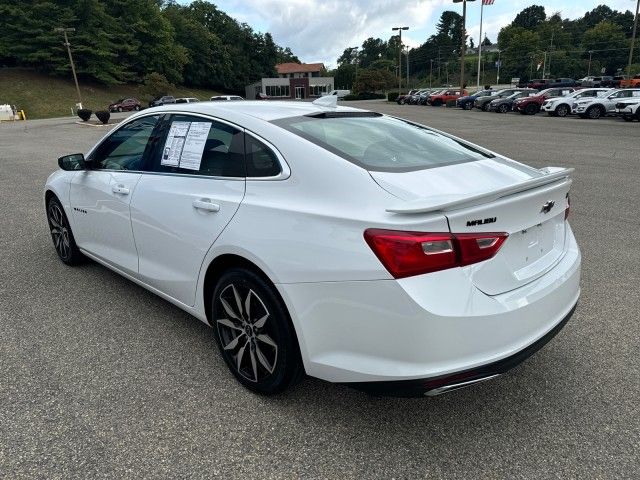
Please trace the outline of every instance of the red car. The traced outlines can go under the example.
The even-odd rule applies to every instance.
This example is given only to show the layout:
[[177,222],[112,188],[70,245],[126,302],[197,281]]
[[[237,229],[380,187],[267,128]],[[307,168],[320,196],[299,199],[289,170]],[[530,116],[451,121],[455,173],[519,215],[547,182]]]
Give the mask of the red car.
[[544,101],[551,98],[564,96],[574,91],[574,88],[566,87],[559,87],[557,88],[549,88],[538,93],[532,96],[528,96],[517,99],[514,103],[513,110],[525,115],[533,115],[539,112]]
[[[429,105],[436,106],[446,105],[447,101],[452,100],[457,100],[461,96],[459,89],[452,90],[447,90],[438,94],[429,96],[427,102]],[[468,92],[464,89],[462,96],[467,96]]]
[[122,98],[113,103],[109,105],[108,110],[112,112],[132,111],[133,110],[137,111],[141,109],[141,103],[135,98]]

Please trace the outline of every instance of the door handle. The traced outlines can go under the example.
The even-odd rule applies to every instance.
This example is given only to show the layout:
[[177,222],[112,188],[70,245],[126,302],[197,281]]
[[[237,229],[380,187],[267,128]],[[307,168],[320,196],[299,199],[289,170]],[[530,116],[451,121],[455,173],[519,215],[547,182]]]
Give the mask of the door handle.
[[113,185],[112,188],[112,192],[118,194],[124,195],[128,195],[130,192],[129,188],[124,187],[124,185]]
[[212,203],[210,199],[200,199],[198,200],[194,200],[192,204],[194,208],[210,212],[217,212],[221,209],[219,204]]

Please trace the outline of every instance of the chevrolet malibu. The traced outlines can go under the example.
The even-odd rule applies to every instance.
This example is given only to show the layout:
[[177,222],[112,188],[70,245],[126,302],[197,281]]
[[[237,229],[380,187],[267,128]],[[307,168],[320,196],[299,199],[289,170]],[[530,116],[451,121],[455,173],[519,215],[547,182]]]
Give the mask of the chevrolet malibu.
[[86,154],[67,155],[57,160],[60,168],[47,179],[44,195],[49,229],[58,257],[69,266],[88,257],[162,297],[211,326],[223,360],[240,383],[254,391],[267,394],[281,392],[305,374],[380,394],[409,396],[438,394],[498,376],[537,351],[567,323],[578,301],[581,255],[568,222],[571,170],[557,167],[535,169],[432,128],[373,112],[337,106],[333,97],[305,103],[247,101],[168,105],[132,114]]

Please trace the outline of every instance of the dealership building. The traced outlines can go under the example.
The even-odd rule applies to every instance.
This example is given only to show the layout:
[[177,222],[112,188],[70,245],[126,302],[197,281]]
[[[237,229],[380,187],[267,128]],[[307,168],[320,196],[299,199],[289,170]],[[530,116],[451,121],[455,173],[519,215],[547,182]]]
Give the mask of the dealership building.
[[334,89],[334,81],[333,77],[325,77],[321,76],[325,69],[324,64],[320,63],[301,64],[297,63],[284,63],[276,65],[276,70],[279,76],[272,78],[263,78],[259,81],[253,84],[246,86],[245,90],[247,99],[255,99],[258,93],[262,93],[274,98],[295,99],[315,98],[329,92]]

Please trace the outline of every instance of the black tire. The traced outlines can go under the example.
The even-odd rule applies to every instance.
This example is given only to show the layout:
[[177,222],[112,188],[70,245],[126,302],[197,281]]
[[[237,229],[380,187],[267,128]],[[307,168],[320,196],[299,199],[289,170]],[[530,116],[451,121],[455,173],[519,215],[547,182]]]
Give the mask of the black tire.
[[570,112],[569,106],[565,104],[562,104],[557,106],[554,112],[554,115],[560,117],[566,117]]
[[[241,384],[252,391],[262,394],[275,394],[283,391],[301,378],[304,372],[297,342],[297,338],[284,303],[273,286],[265,279],[254,271],[240,267],[235,267],[226,271],[218,281],[211,299],[212,322],[216,340],[223,359],[232,373]],[[249,312],[245,311],[248,300]]]
[[118,112],[122,112],[123,111],[122,107],[118,107],[117,110]]
[[640,108],[638,108],[635,114],[636,119],[639,121],[640,121]]
[[486,112],[489,111],[489,103],[487,102],[488,103],[484,103],[481,108],[482,110],[482,111]]
[[534,115],[538,113],[539,109],[539,108],[536,104],[532,103],[531,103],[527,105],[524,110],[524,113],[528,115]]
[[629,122],[633,121],[633,117],[629,116],[624,116],[622,117],[624,121]]
[[473,107],[473,103],[468,101],[464,103],[463,108],[465,110],[471,110]]
[[506,114],[510,109],[508,105],[506,104],[501,104],[496,110],[497,113],[501,113]]
[[51,236],[58,256],[62,262],[68,265],[76,265],[82,262],[85,258],[77,246],[67,217],[62,206],[56,197],[52,196],[47,203],[47,218]]
[[585,113],[586,113],[586,117],[590,119],[598,119],[603,115],[602,108],[599,106],[592,106],[587,109]]
[[433,101],[431,105],[435,107],[438,107],[443,105],[443,104],[442,100],[436,99],[438,100]]
[[135,111],[139,111],[140,110],[140,106],[139,105],[135,105],[134,109]]

